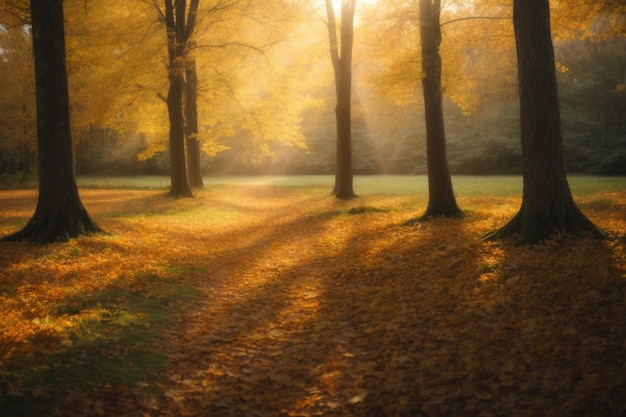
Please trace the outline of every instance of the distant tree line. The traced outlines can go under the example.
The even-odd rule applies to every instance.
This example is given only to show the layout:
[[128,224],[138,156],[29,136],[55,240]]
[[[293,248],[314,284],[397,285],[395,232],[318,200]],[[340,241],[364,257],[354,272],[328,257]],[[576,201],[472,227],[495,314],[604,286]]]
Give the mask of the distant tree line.
[[[441,0],[419,0],[420,58],[415,61],[413,48],[403,50],[407,53],[382,72],[382,78],[395,81],[381,84],[386,92],[378,98],[397,101],[395,107],[362,99],[362,113],[352,111],[353,47],[355,0],[342,0],[340,26],[338,31],[331,0],[325,2],[336,96],[335,198],[354,198],[352,186],[352,143],[353,121],[364,123],[354,134],[372,144],[360,157],[366,160],[374,154],[373,168],[376,173],[385,162],[385,148],[372,138],[379,134],[398,137],[405,124],[411,126],[416,117],[415,74],[422,80],[425,139],[426,163],[429,187],[429,202],[425,215],[407,222],[424,221],[432,216],[461,217],[465,214],[456,204],[450,176],[445,132],[475,132],[477,136],[466,141],[479,149],[483,167],[494,148],[480,149],[482,142],[489,144],[491,131],[507,138],[492,117],[510,104],[510,73],[517,73],[522,174],[524,182],[522,204],[517,216],[487,238],[499,238],[517,234],[520,242],[536,242],[558,231],[606,237],[575,205],[567,183],[565,150],[556,70],[570,78],[574,85],[582,83],[595,111],[590,112],[580,103],[574,109],[578,119],[593,127],[592,137],[582,134],[579,144],[600,153],[616,143],[621,151],[624,117],[621,111],[624,86],[623,50],[597,47],[601,42],[623,43],[624,33],[612,29],[604,34],[589,27],[611,16],[602,13],[582,23],[580,34],[565,40],[591,41],[588,49],[600,71],[581,71],[582,79],[568,61],[555,59],[549,0],[536,0],[536,5],[517,0],[513,2],[513,23],[516,52],[516,72],[506,58],[501,60],[500,81],[486,78],[485,68],[493,66],[488,56],[474,61],[473,54],[494,53],[482,33],[477,39],[481,48],[466,48],[462,60],[454,48],[441,50],[443,25],[477,18],[448,15],[443,24]],[[83,154],[94,153],[92,142],[106,146],[120,136],[144,138],[135,120],[122,109],[134,107],[139,119],[154,121],[145,125],[145,131],[161,132],[163,117],[133,103],[142,98],[147,88],[139,82],[144,72],[133,73],[137,78],[123,79],[123,66],[112,72],[105,64],[98,75],[111,81],[99,84],[103,89],[121,87],[112,81],[123,81],[125,93],[117,110],[112,113],[104,90],[88,90],[79,82],[72,90],[84,100],[70,101],[63,0],[32,0],[30,7],[31,27],[18,20],[18,42],[32,32],[35,82],[39,191],[36,213],[23,229],[2,239],[7,241],[27,239],[43,243],[101,232],[81,204],[75,180]],[[169,152],[170,196],[192,197],[190,177],[196,173],[201,188],[200,131],[226,132],[243,144],[252,137],[264,158],[286,155],[276,146],[305,149],[312,154],[302,130],[310,110],[323,108],[310,97],[326,89],[289,89],[282,86],[291,79],[284,70],[280,85],[249,84],[233,101],[222,95],[222,102],[234,102],[241,116],[239,120],[227,111],[222,119],[209,116],[204,130],[199,123],[196,49],[200,47],[194,36],[199,0],[164,1],[164,9],[152,2],[166,30],[168,89],[167,97],[154,85],[156,95],[167,104],[169,140],[149,143],[137,158],[146,162],[165,149]],[[26,82],[17,94],[19,104],[8,101],[9,127],[17,128],[24,174],[30,165],[28,96],[32,83]],[[262,13],[252,20],[255,26],[270,9],[250,9],[251,3],[224,3],[213,4],[208,13],[234,9],[241,17]],[[455,87],[447,96],[460,112],[462,129],[452,128],[456,117],[444,117],[444,88]],[[220,44],[215,37],[201,47],[223,49],[235,46],[262,52],[256,45],[232,40],[234,32],[228,31],[232,39]],[[2,49],[4,63],[28,66],[30,59],[11,54],[10,46]],[[401,19],[396,35],[403,39],[412,31],[411,12]],[[108,120],[120,128],[92,129],[93,121],[109,111]],[[229,148],[207,138],[202,148],[211,156]],[[129,38],[127,43],[115,42],[110,54],[121,57],[125,46],[134,51],[135,44]],[[607,0],[599,10],[623,12],[624,8]],[[8,9],[7,16],[25,16],[22,3]],[[80,111],[73,128],[69,120],[73,105]],[[323,113],[311,127],[327,126]],[[250,65],[257,73],[265,66],[251,59]],[[503,21],[505,15],[477,16]],[[507,8],[485,6],[499,14]],[[91,133],[100,132],[101,141],[93,141]],[[261,158],[254,166],[272,166]],[[600,72],[603,83],[594,83],[594,76]],[[280,32],[273,32],[267,39],[280,39]],[[219,82],[234,94],[231,83]],[[83,21],[82,30],[90,30],[92,26]],[[71,137],[77,133],[83,138],[79,143]],[[8,26],[1,26],[3,36],[10,31]],[[506,39],[494,31],[492,39]],[[373,92],[364,88],[361,99]],[[274,58],[286,64],[285,55]],[[92,71],[82,73],[86,82]],[[473,155],[465,141],[466,155]],[[479,10],[465,4],[471,13]],[[83,142],[80,155],[76,144]],[[452,62],[454,69],[443,72]],[[603,62],[607,50],[611,58]],[[75,48],[70,37],[70,50]]]
[[[626,38],[615,38],[599,42],[584,40],[573,40],[557,43],[555,49],[559,62],[557,75],[559,89],[567,171],[571,173],[606,175],[626,175]],[[497,96],[490,95],[479,100],[479,111],[467,115],[449,99],[444,100],[449,165],[453,174],[473,175],[520,174],[522,169],[519,130],[519,102],[515,92],[516,81],[513,73],[509,90]],[[213,157],[203,158],[203,171],[208,174],[334,174],[334,130],[332,108],[324,107],[309,109],[303,120],[307,150],[276,144],[271,155],[259,154],[243,140],[230,142],[229,149]],[[353,123],[353,168],[356,174],[426,174],[424,117],[419,108],[411,109],[397,108],[397,123],[383,132],[368,130],[368,121],[359,110],[357,102]],[[157,163],[152,167],[164,169],[163,165]]]
[[[164,77],[137,78],[146,71],[140,64],[162,67],[149,62],[154,46],[165,38],[162,29],[138,34],[147,38],[142,46],[136,42],[137,34],[127,29],[128,39],[115,38],[121,48],[133,48],[134,60],[106,60],[117,53],[113,42],[106,40],[107,51],[102,46],[78,43],[99,33],[97,23],[103,14],[69,4],[69,35],[73,46],[70,50],[70,95],[73,119],[74,165],[76,175],[123,175],[170,174],[167,131],[149,118],[168,119],[154,90],[165,97]],[[333,105],[317,105],[334,101],[332,79],[326,74],[312,80],[302,79],[303,70],[284,63],[284,72],[293,75],[280,81],[295,84],[305,92],[296,97],[302,107],[296,116],[284,117],[285,109],[274,106],[282,100],[295,110],[293,97],[283,96],[285,89],[270,92],[277,99],[244,108],[244,118],[235,115],[234,108],[245,107],[240,98],[235,104],[224,101],[241,79],[212,76],[226,92],[216,98],[220,105],[211,102],[215,85],[200,85],[202,103],[211,103],[198,130],[204,152],[199,153],[202,174],[334,174],[336,129]],[[452,174],[521,174],[521,156],[515,55],[509,40],[504,41],[491,32],[501,49],[483,39],[497,26],[490,22],[478,31],[476,22],[455,22],[454,16],[444,18],[444,52],[455,65],[444,64],[444,102],[448,164]],[[626,175],[626,37],[617,35],[598,37],[577,35],[557,38],[555,47],[567,172],[609,175]],[[376,79],[375,68],[387,67],[393,70],[394,63],[384,62],[389,46],[381,43],[385,28],[375,27],[372,31],[361,30],[357,44],[352,105],[352,168],[355,174],[423,174],[427,172],[424,111],[417,92],[410,92],[413,102],[397,103],[389,91],[398,77]],[[0,102],[0,178],[33,177],[37,170],[32,53],[29,30],[0,28],[0,86],[5,95]],[[109,91],[92,91],[95,87],[107,89],[110,85],[120,85],[119,103],[110,101]],[[71,54],[80,49],[93,70],[85,71]],[[302,64],[311,67],[329,61],[321,54]],[[466,39],[477,37],[456,52],[459,37]],[[233,62],[250,56],[231,50]],[[392,29],[402,40],[411,38],[396,27]],[[408,65],[398,58],[401,72],[408,72]],[[82,76],[95,77],[100,84],[84,81]],[[130,21],[128,27],[142,27],[141,21]],[[590,27],[601,33],[601,20]],[[208,70],[203,62],[199,69],[205,77]],[[154,19],[154,10],[148,7],[145,14]],[[242,77],[250,80],[250,74],[239,68]],[[89,9],[99,7],[98,3],[88,2]],[[408,81],[415,91],[415,76]],[[224,56],[211,57],[223,64]],[[299,139],[283,138],[291,133]],[[124,81],[129,73],[137,75]],[[410,50],[419,50],[411,43]]]
[[[626,39],[618,38],[599,42],[574,40],[557,43],[555,48],[559,63],[558,78],[567,170],[571,173],[607,175],[626,175]],[[521,150],[519,144],[519,114],[517,97],[509,94],[502,97],[489,97],[480,103],[480,112],[466,115],[449,99],[444,100],[447,133],[448,163],[453,174],[486,175],[521,173]],[[228,140],[228,149],[214,156],[201,154],[201,166],[203,174],[334,174],[334,125],[332,107],[312,107],[306,111],[302,121],[307,149],[280,143],[271,144],[267,153],[258,150],[244,132]],[[357,97],[353,126],[353,169],[356,174],[426,174],[424,118],[418,109],[398,109],[398,123],[384,133],[368,130],[368,122],[359,110]],[[125,137],[113,128],[91,126],[80,138],[75,148],[77,175],[130,175],[169,174],[169,166],[167,149],[141,162],[136,157],[148,147],[147,139],[141,134]],[[34,147],[27,142],[15,143],[15,126],[0,125],[0,176],[8,177],[34,172],[37,159]]]

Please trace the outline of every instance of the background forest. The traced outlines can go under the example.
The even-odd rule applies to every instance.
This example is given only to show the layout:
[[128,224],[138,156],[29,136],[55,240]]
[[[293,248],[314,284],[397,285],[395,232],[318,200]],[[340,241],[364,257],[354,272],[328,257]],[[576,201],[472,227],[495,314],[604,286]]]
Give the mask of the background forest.
[[[204,3],[199,9],[193,58],[197,60],[199,128],[203,174],[328,174],[334,172],[335,133],[333,76],[322,2],[277,0],[258,2],[220,0]],[[152,1],[65,1],[68,66],[76,174],[81,175],[167,174],[169,168],[167,155],[168,119],[164,98],[168,89],[166,32]],[[441,16],[443,39],[441,47],[449,166],[453,174],[517,174],[521,172],[516,64],[510,2],[498,0],[480,1],[445,1]],[[418,174],[426,171],[424,122],[420,70],[418,8],[414,1],[371,0],[358,2],[355,24],[353,108],[353,165],[355,174]],[[626,176],[626,35],[623,10],[618,2],[560,1],[551,2],[567,168],[569,172]],[[34,77],[29,24],[17,23],[0,26],[0,181],[29,177],[37,170]]]
[[[563,135],[570,172],[625,174],[626,6],[623,0],[512,0],[479,0],[451,1],[425,0],[342,0],[338,20],[329,0],[0,0],[0,208],[0,411],[11,416],[355,416],[623,416],[626,409],[626,301],[626,177],[565,175]],[[336,173],[330,199],[331,175],[206,176],[208,187],[201,188],[200,149],[204,174]],[[353,191],[350,139],[354,139],[354,173],[422,173],[427,158],[429,175],[356,175],[359,197]],[[448,170],[443,122],[447,122],[448,156],[453,173],[524,175],[455,176],[456,199]],[[165,194],[159,177],[128,176],[170,172],[171,188]]]

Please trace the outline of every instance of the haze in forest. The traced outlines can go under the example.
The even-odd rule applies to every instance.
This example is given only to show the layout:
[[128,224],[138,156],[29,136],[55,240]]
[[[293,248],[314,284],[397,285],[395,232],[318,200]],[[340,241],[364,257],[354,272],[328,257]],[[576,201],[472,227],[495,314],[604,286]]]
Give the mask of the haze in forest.
[[[199,128],[203,174],[333,174],[335,167],[334,79],[328,52],[328,38],[323,1],[280,1],[254,2],[243,8],[236,0],[200,3],[193,55],[197,59]],[[65,1],[65,13],[70,97],[76,173],[80,175],[166,174],[168,169],[167,64],[166,33],[150,1]],[[516,64],[510,1],[447,1],[442,11],[443,91],[449,166],[453,174],[519,174],[521,170]],[[397,0],[357,1],[354,46],[352,112],[353,164],[354,174],[420,174],[426,172],[424,123],[417,4]],[[568,172],[626,175],[626,40],[623,7],[619,2],[551,1],[558,81]],[[36,133],[33,65],[29,25],[5,23],[0,30],[0,171],[2,177],[28,176],[36,172]]]
[[[626,182],[623,177],[567,176],[567,172],[626,174],[626,7],[621,0],[575,1],[482,0],[343,0],[336,10],[330,0],[5,0],[0,5],[0,329],[0,407],[5,415],[243,415],[533,415],[622,415],[626,408],[623,360],[626,275]],[[222,176],[214,174],[279,174],[332,175]],[[161,176],[130,175],[168,173],[169,189]],[[452,174],[517,174],[456,177]]]

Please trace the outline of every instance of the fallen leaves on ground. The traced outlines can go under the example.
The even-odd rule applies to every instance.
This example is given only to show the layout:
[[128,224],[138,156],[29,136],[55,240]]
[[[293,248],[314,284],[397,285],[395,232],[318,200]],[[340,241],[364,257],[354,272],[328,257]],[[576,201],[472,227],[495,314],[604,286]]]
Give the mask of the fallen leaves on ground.
[[[168,303],[169,318],[156,339],[139,341],[165,357],[165,363],[151,374],[151,380],[86,387],[67,386],[55,411],[59,415],[234,416],[622,416],[626,411],[626,255],[623,240],[598,241],[560,236],[535,246],[515,246],[512,242],[484,243],[479,237],[503,224],[518,208],[519,198],[460,198],[461,205],[471,208],[466,219],[437,219],[411,227],[401,226],[423,208],[407,197],[375,195],[348,202],[336,201],[319,189],[291,189],[256,185],[204,190],[191,200],[170,200],[153,191],[84,190],[83,200],[101,226],[114,235],[79,239],[66,244],[37,247],[26,244],[3,244],[0,259],[0,383],[9,390],[0,395],[0,408],[18,397],[45,398],[52,388],[11,380],[12,370],[35,355],[48,355],[74,340],[70,334],[83,324],[89,332],[89,316],[107,312],[83,308],[84,298],[103,291],[123,301],[124,293],[143,292],[148,297],[163,297],[164,282],[176,282],[200,292],[187,303]],[[626,194],[614,193],[580,202],[593,222],[619,236],[626,235]],[[34,200],[34,195],[1,192],[0,199],[14,202],[0,214],[0,231],[6,233]],[[111,311],[111,320],[149,327],[151,320],[128,307],[126,316]],[[131,361],[127,341],[97,353],[111,360]],[[80,357],[74,357],[65,366],[80,369]]]

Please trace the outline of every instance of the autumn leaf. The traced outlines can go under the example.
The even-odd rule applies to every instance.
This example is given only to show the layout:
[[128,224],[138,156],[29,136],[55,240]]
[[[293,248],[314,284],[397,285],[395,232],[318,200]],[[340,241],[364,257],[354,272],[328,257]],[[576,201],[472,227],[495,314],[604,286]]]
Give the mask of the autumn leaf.
[[[113,235],[88,238],[44,248],[23,244],[3,244],[0,254],[0,388],[0,407],[29,407],[60,415],[218,415],[222,416],[387,415],[405,416],[477,414],[538,415],[552,409],[556,415],[617,415],[625,408],[624,371],[618,366],[626,350],[625,303],[626,254],[623,241],[596,241],[562,236],[536,246],[515,246],[512,242],[484,243],[478,238],[516,212],[520,198],[461,197],[460,205],[473,208],[464,220],[438,220],[407,228],[402,224],[415,216],[416,200],[384,195],[362,196],[358,202],[336,202],[321,188],[286,188],[252,185],[201,190],[192,201],[172,201],[151,190],[84,190],[83,201]],[[626,235],[626,194],[611,193],[612,204],[589,213],[594,222],[618,235]],[[0,214],[0,230],[14,212],[28,218],[27,204],[36,200],[34,191]],[[350,216],[351,208],[392,206],[394,210],[366,210]],[[0,203],[16,196],[3,190]]]

